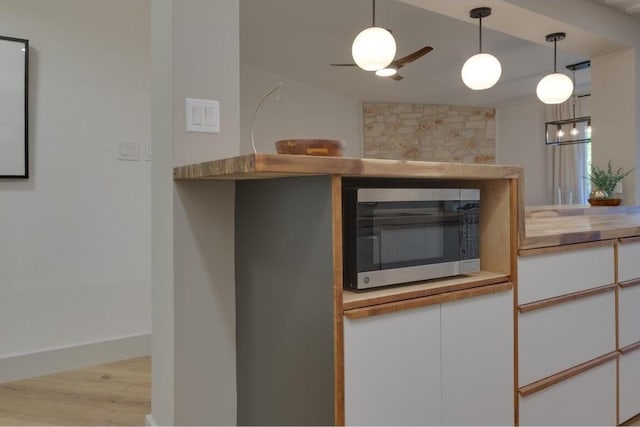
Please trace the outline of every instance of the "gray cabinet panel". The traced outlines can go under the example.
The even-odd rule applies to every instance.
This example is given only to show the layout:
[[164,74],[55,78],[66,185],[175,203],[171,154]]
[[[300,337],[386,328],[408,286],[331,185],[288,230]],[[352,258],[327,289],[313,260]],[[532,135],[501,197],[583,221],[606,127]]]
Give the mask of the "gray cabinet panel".
[[236,265],[238,424],[243,425],[334,425],[333,297],[331,177],[316,177],[245,181],[238,182],[236,189]]

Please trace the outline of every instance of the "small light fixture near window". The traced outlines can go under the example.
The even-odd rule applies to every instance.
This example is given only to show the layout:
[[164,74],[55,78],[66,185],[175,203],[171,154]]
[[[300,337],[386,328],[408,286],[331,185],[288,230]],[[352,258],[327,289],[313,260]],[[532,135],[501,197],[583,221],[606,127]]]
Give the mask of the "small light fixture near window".
[[591,118],[587,116],[585,117],[581,117],[563,120],[547,122],[545,126],[546,141],[546,145],[565,145],[591,142],[591,136],[587,126]]
[[580,132],[577,128],[575,123],[573,123],[572,128],[570,132],[571,136],[575,137],[579,135],[580,133]]
[[590,60],[566,66],[572,73],[571,85],[572,87],[572,118],[561,120],[547,122],[545,125],[545,141],[546,145],[564,145],[584,143],[591,143],[591,116],[576,117],[576,108],[578,96],[575,91],[575,71],[586,69],[590,67]]

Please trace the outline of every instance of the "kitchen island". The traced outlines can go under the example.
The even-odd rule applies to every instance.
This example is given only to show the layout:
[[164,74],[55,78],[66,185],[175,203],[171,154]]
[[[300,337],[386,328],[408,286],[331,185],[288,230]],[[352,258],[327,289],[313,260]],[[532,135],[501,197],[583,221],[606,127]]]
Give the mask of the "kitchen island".
[[[235,299],[238,424],[436,424],[440,425],[585,424],[616,424],[640,412],[640,358],[638,329],[640,262],[640,219],[635,208],[523,208],[521,167],[506,166],[256,154],[174,168],[174,178],[183,188],[197,181],[231,182],[234,188],[235,234]],[[479,188],[481,195],[480,236],[481,273],[359,292],[342,290],[342,179],[351,177],[419,182],[428,187]],[[177,257],[176,284],[189,280]]]
[[640,413],[640,352],[634,351],[640,349],[640,279],[640,207],[541,206],[526,208],[524,217],[525,237],[520,241],[518,254],[516,331],[518,348],[519,419],[520,425],[615,425],[627,420]]
[[[238,424],[328,425],[333,424],[513,424],[515,391],[513,359],[513,281],[517,246],[521,167],[509,166],[256,154],[175,168],[173,176],[181,189],[207,181],[233,183],[235,194],[235,295]],[[479,226],[480,272],[443,280],[435,280],[362,292],[343,291],[341,181],[352,177],[416,184],[430,188],[471,188],[480,190],[481,210]],[[179,288],[189,272],[177,258],[176,283]]]

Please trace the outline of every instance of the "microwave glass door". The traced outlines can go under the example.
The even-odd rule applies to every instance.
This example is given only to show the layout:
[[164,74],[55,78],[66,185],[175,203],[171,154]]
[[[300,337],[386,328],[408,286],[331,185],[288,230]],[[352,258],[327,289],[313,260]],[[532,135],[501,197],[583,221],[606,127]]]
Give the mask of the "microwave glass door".
[[414,201],[404,202],[385,201],[381,202],[359,202],[357,208],[357,272],[362,272],[391,269],[456,261],[460,260],[460,228],[459,201]]

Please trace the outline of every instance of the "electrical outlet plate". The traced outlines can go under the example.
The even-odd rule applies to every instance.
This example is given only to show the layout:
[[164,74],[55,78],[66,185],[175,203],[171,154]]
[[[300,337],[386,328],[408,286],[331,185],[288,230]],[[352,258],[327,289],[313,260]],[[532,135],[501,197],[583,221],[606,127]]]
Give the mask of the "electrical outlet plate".
[[622,182],[618,182],[620,183],[617,183],[613,191],[615,193],[623,193]]
[[209,133],[220,134],[220,125],[219,102],[220,101],[191,98],[185,98],[185,113],[186,132]]

